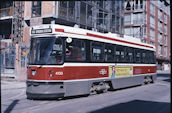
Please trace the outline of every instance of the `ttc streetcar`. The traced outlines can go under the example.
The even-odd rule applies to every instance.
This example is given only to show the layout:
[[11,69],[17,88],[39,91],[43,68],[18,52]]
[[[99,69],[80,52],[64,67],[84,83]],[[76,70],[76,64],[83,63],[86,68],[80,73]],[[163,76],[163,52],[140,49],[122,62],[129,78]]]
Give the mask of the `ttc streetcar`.
[[47,98],[57,98],[80,95],[88,95],[94,93],[105,92],[110,89],[117,89],[132,86],[155,82],[156,78],[156,60],[155,47],[151,45],[141,42],[140,39],[124,35],[123,37],[113,33],[101,33],[97,32],[74,27],[52,24],[44,24],[46,25],[33,26],[30,30],[31,36],[31,40],[29,56],[27,78],[26,85],[27,83],[26,94],[28,99]]

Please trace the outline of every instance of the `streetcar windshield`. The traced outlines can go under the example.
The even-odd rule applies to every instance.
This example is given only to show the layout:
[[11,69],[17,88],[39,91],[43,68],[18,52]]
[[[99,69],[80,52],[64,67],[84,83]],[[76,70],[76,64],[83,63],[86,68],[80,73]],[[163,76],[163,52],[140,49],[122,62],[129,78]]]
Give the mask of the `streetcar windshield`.
[[50,37],[44,37],[40,38],[31,38],[31,44],[29,58],[29,64],[46,65],[58,64],[62,64],[63,62],[63,43],[61,38],[59,37],[60,38]]

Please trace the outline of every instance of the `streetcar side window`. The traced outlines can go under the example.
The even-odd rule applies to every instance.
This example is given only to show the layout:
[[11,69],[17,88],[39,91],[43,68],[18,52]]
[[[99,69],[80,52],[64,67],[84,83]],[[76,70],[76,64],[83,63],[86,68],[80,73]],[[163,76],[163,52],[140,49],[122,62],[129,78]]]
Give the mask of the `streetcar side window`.
[[131,63],[133,63],[133,48],[129,47],[126,47],[126,62]]
[[118,45],[116,46],[115,55],[115,61],[118,62],[125,62],[125,47]]
[[155,53],[153,51],[149,51],[150,60],[150,64],[152,64],[156,62],[155,59]]
[[105,62],[114,62],[114,46],[110,44],[105,44],[105,50],[104,48],[105,57],[104,55],[105,59]]
[[126,47],[123,46],[121,49],[121,62],[125,62],[125,51]]
[[72,41],[73,42],[69,43],[66,42],[65,59],[67,61],[85,61],[86,59],[85,43],[84,41],[76,39],[72,39]]
[[149,51],[146,50],[146,58],[145,63],[148,64],[149,64],[150,60]]
[[141,55],[141,61],[142,63],[146,63],[146,59],[147,61],[146,56],[146,51],[144,50],[142,50]]
[[90,49],[91,53],[91,61],[94,62],[103,62],[104,60],[104,55],[103,57],[104,54],[103,49],[104,51],[104,47],[102,43],[96,42],[91,42],[91,51]]
[[118,46],[116,46],[115,55],[115,60],[116,62],[120,62],[120,47]]
[[134,50],[135,56],[134,54],[135,58],[135,63],[140,63],[141,61],[141,56],[140,49],[136,49]]
[[153,63],[156,63],[156,52],[153,52],[153,56],[154,54],[153,58],[153,60],[154,58]]

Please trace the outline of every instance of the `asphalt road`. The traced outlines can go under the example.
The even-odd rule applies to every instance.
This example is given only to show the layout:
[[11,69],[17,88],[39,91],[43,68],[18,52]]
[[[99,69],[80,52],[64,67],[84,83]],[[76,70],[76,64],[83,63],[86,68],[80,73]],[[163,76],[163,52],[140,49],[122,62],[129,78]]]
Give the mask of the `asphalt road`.
[[1,82],[1,112],[4,113],[170,113],[170,105],[171,101],[170,96],[170,74],[158,74],[157,80],[155,83],[151,84],[133,87],[118,90],[114,91],[109,91],[106,93],[93,95],[86,97],[78,97],[68,98],[56,100],[30,100],[26,99],[25,90],[25,86],[26,86],[24,82],[18,82],[14,80],[2,79]]

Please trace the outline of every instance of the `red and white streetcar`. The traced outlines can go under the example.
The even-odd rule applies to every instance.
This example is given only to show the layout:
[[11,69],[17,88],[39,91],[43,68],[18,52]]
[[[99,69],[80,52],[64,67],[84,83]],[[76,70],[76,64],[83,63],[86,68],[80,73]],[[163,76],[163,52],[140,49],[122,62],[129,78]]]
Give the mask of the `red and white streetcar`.
[[54,98],[71,96],[80,95],[87,95],[91,93],[100,92],[104,92],[110,89],[116,89],[121,88],[153,82],[156,80],[156,64],[155,47],[141,42],[140,39],[128,36],[120,37],[119,35],[111,33],[101,33],[78,28],[60,25],[48,24],[31,27],[31,41],[29,57],[28,68],[27,91],[26,89],[27,98],[31,99],[38,98]]

